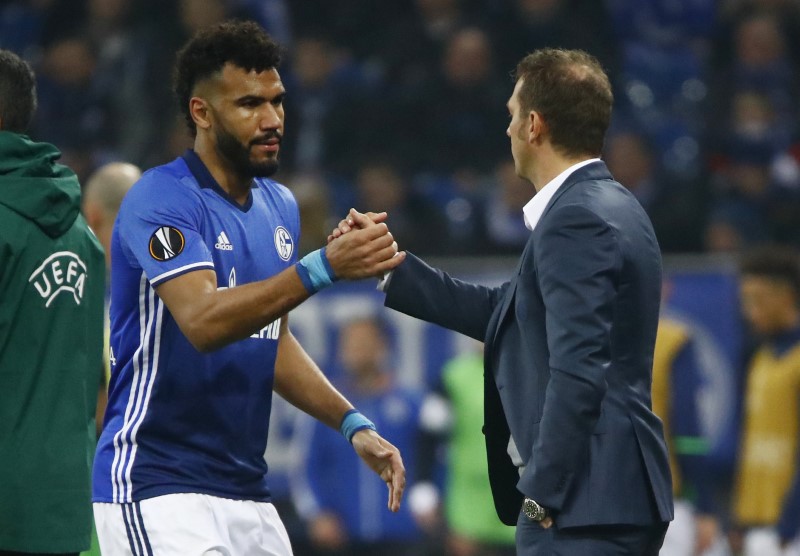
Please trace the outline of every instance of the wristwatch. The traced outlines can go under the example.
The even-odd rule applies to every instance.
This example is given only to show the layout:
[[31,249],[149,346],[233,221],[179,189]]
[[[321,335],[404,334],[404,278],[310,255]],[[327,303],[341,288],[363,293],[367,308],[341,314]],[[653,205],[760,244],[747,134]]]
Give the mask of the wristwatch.
[[547,517],[547,510],[531,498],[525,497],[522,506],[522,510],[528,519],[535,522],[540,522]]

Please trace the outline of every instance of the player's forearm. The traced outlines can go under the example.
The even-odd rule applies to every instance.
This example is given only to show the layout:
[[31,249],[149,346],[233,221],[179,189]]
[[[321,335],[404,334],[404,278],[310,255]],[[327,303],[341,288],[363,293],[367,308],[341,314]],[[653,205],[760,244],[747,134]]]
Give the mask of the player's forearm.
[[228,289],[216,290],[216,281],[211,278],[200,276],[200,272],[188,274],[159,286],[157,292],[164,301],[184,334],[196,349],[202,352],[212,351],[238,340],[246,338],[286,314],[309,297],[309,292],[303,285],[295,268],[291,267],[269,279]]
[[343,395],[336,390],[288,330],[287,322],[283,322],[275,366],[274,390],[291,404],[334,429],[338,430],[343,416],[352,406]]

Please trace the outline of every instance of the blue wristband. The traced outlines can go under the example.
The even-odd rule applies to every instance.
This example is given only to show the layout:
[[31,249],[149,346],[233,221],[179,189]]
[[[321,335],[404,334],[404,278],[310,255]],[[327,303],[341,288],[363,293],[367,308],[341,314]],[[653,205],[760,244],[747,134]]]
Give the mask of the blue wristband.
[[326,256],[326,248],[324,247],[303,257],[296,265],[296,269],[304,286],[312,294],[333,283],[337,279],[333,270]]
[[352,409],[345,413],[340,426],[340,432],[350,443],[355,433],[361,430],[368,429],[375,431],[376,429],[375,425],[361,413],[355,409]]

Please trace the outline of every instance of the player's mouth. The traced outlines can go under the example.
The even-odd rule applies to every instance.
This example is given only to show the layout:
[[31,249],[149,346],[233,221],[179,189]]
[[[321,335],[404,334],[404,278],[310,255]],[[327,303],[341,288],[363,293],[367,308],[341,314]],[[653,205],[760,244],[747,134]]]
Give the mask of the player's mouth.
[[266,137],[257,139],[251,142],[251,146],[255,147],[258,151],[263,152],[270,153],[277,152],[280,147],[281,137],[277,135],[274,135]]

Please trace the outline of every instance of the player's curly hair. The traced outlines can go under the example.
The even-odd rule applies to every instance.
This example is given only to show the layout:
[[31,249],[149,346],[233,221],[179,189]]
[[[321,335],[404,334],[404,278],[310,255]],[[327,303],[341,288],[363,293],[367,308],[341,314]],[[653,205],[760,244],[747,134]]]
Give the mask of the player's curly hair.
[[211,26],[199,32],[183,46],[178,53],[173,73],[173,89],[181,111],[193,136],[196,135],[196,127],[189,111],[189,102],[196,84],[221,71],[227,62],[248,71],[254,70],[258,72],[278,67],[281,61],[282,49],[259,25],[251,21],[239,21],[231,20]]

